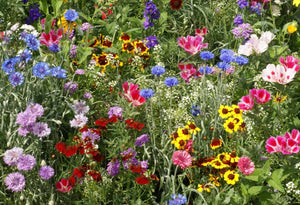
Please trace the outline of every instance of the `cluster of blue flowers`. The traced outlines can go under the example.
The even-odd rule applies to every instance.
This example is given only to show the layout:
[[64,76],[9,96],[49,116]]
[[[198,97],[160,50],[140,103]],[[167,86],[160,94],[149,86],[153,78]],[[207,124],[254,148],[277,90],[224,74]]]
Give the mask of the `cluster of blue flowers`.
[[234,52],[232,50],[226,49],[222,49],[221,52],[220,58],[221,62],[218,62],[217,65],[219,68],[225,71],[231,67],[230,63],[234,62],[240,65],[244,65],[248,63],[249,62],[248,58],[241,56],[234,56]]
[[156,20],[160,18],[160,13],[158,9],[155,4],[151,1],[150,1],[146,3],[146,5],[144,13],[145,22],[143,24],[144,28],[147,29],[150,27],[153,27],[154,25],[152,21],[152,20]]
[[155,66],[153,67],[152,67],[151,71],[153,75],[156,75],[158,77],[166,72],[165,70],[166,69],[161,66]]
[[172,87],[178,84],[178,79],[175,77],[167,77],[164,82],[164,84],[168,86],[168,87]]
[[139,93],[140,95],[146,99],[150,98],[154,95],[154,91],[151,89],[141,89]]
[[209,60],[214,58],[214,54],[212,52],[208,51],[204,51],[200,52],[200,55],[201,59],[205,60]]
[[186,204],[187,200],[186,196],[181,195],[183,194],[178,194],[178,196],[177,196],[174,194],[171,196],[172,200],[169,200],[169,205],[179,205]]
[[27,34],[25,37],[24,41],[28,44],[27,45],[30,49],[35,51],[39,49],[40,41],[32,34]]
[[40,16],[41,18],[41,14],[39,12],[39,4],[35,3],[35,4],[30,5],[29,16],[26,20],[26,24],[30,24],[34,22],[34,21],[39,19]]
[[39,62],[33,68],[33,74],[37,77],[41,79],[43,79],[47,76],[51,74],[51,76],[58,78],[66,78],[66,70],[62,69],[59,65],[59,67],[55,67],[51,69],[50,69],[48,64],[47,63]]

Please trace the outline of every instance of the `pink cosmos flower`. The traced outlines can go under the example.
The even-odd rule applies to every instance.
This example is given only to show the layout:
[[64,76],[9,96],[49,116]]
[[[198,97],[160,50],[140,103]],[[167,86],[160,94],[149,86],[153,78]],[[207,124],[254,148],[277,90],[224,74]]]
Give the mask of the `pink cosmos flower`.
[[285,137],[288,139],[292,139],[298,143],[299,146],[300,144],[300,134],[299,130],[295,129],[293,129],[291,133],[287,132],[286,131]]
[[54,44],[58,44],[60,39],[62,38],[62,33],[61,29],[58,29],[56,33],[54,30],[52,30],[47,34],[44,32],[42,33],[40,43],[46,45],[48,47]]
[[300,149],[300,145],[299,147],[297,141],[294,140],[289,138],[290,139],[283,138],[286,139],[281,142],[282,144],[282,153],[283,155],[288,154],[290,155],[294,153],[298,153]]
[[247,96],[243,96],[241,99],[241,101],[242,102],[238,103],[239,108],[242,110],[251,110],[254,105],[254,101],[248,94]]
[[253,89],[249,90],[249,92],[253,98],[255,98],[257,103],[260,104],[264,104],[270,100],[271,99],[271,95],[270,94],[267,90],[263,89]]
[[285,138],[280,136],[275,137],[277,138],[271,137],[266,141],[266,146],[265,146],[267,150],[267,152],[272,153],[282,152],[282,142],[285,141]]
[[69,181],[66,179],[61,179],[61,181],[57,182],[56,185],[57,191],[62,192],[68,192],[70,191],[72,187],[69,185]]
[[145,102],[145,98],[143,97],[139,94],[138,85],[131,83],[128,88],[128,82],[125,82],[123,85],[124,95],[123,93],[119,93],[122,95],[130,102],[131,102],[134,107],[140,106],[141,105]]
[[175,151],[172,158],[173,160],[174,165],[180,166],[182,170],[183,169],[184,169],[192,165],[192,158],[190,154],[186,151],[182,150],[177,150],[179,151]]
[[178,45],[184,49],[186,51],[193,55],[199,52],[202,48],[206,48],[208,47],[208,43],[203,44],[203,42],[204,38],[201,36],[189,36],[189,35],[186,37],[180,37],[178,40]]
[[274,83],[285,84],[286,84],[292,81],[296,73],[295,69],[288,69],[284,66],[283,65],[279,65],[275,66],[274,64],[268,64],[266,68],[262,71],[261,78],[262,76],[263,80]]
[[238,161],[238,166],[241,172],[245,175],[249,175],[254,172],[255,168],[255,166],[253,162],[252,162],[250,158],[246,157],[241,157]]
[[300,68],[300,64],[299,66],[298,63],[300,60],[292,56],[287,56],[285,61],[284,57],[280,57],[279,62],[287,68],[289,69],[293,69],[294,71],[298,72]]

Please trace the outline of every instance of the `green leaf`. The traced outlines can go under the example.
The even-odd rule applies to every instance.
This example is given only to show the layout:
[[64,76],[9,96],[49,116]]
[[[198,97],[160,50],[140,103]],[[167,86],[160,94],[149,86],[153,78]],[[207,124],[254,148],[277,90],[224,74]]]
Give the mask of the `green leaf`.
[[251,174],[247,176],[245,176],[245,179],[252,180],[252,181],[256,181],[256,183],[259,179],[260,174],[261,175],[263,175],[264,172],[263,169],[257,168],[258,169],[254,169],[256,170]]
[[267,160],[262,169],[263,169],[264,174],[267,175],[270,173],[270,160]]
[[80,64],[85,60],[86,60],[88,56],[92,54],[93,48],[89,47],[85,48],[79,52],[83,53],[82,54],[81,59],[80,57],[79,64]]
[[52,15],[47,15],[45,21],[45,32],[47,35],[50,31],[52,26],[53,19]]
[[52,8],[53,6],[54,16],[57,17],[58,13],[58,12],[60,8],[63,3],[63,1],[53,0],[51,0]]
[[241,184],[241,189],[243,197],[244,196],[248,195],[247,187],[243,184]]
[[227,193],[225,200],[224,199],[223,204],[227,204],[230,203],[231,200],[230,200],[234,192],[234,188],[231,188]]
[[269,49],[269,53],[271,58],[276,58],[282,54],[287,48],[288,50],[288,46],[287,45],[283,47],[281,46],[275,45],[273,46]]
[[78,11],[79,16],[80,16],[87,20],[88,21],[90,21],[91,18],[84,14],[85,13],[79,12]]
[[47,0],[40,0],[40,8],[47,16],[49,13],[49,11],[48,6],[49,6],[47,2]]
[[253,196],[257,195],[261,192],[265,190],[267,187],[261,186],[255,186],[251,187],[248,191],[249,194]]
[[284,189],[280,182],[280,181],[275,180],[271,179],[266,181],[268,182],[267,183],[273,187],[274,188],[281,192],[284,192]]

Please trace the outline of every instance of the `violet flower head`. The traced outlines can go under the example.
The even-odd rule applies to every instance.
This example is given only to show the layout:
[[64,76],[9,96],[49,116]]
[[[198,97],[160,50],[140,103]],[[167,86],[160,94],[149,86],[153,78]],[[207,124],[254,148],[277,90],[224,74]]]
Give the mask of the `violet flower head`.
[[100,141],[100,136],[97,134],[93,132],[92,133],[90,129],[87,131],[82,132],[82,136],[81,136],[83,141],[90,141],[93,145],[95,142],[96,140],[96,142]]
[[30,132],[28,128],[29,127],[19,127],[17,130],[19,135],[24,136],[24,137],[28,135],[27,134],[31,133]]
[[42,166],[39,171],[39,175],[42,179],[47,180],[53,177],[55,172],[53,168],[49,166]]
[[70,57],[72,58],[76,58],[77,56],[77,45],[73,45],[70,51]]
[[75,74],[80,75],[82,75],[86,72],[82,69],[77,69],[75,72]]
[[114,176],[118,174],[119,173],[119,169],[120,163],[116,158],[116,160],[112,160],[112,161],[108,163],[106,171],[108,172],[108,175]]
[[87,123],[88,119],[87,117],[81,114],[79,115],[75,115],[75,118],[74,119],[70,121],[70,126],[73,127],[77,128],[81,128]]
[[235,27],[232,31],[232,32],[235,36],[235,39],[242,38],[246,39],[250,37],[250,35],[253,31],[252,26],[248,23],[244,23],[239,25],[237,26],[239,27]]
[[110,111],[108,112],[109,118],[113,117],[115,115],[117,117],[122,117],[122,111],[125,111],[120,107],[110,107]]
[[42,106],[43,105],[41,105],[37,103],[30,103],[27,107],[25,111],[27,112],[31,112],[32,115],[34,115],[38,118],[42,116],[44,112],[44,110]]
[[238,0],[237,4],[238,4],[241,9],[243,9],[243,8],[248,6],[249,5],[248,0]]
[[36,122],[36,120],[37,116],[28,111],[26,111],[19,113],[17,116],[17,121],[16,119],[17,124],[18,124],[24,127],[31,125]]
[[158,20],[156,19],[160,18],[160,13],[158,9],[155,4],[151,1],[150,1],[146,3],[144,14],[145,22],[143,24],[144,28],[147,29],[150,27],[152,27],[155,25],[152,22],[152,20]]
[[40,139],[41,141],[43,137],[48,136],[50,135],[51,131],[51,129],[49,128],[47,123],[43,123],[39,122],[32,125],[31,130],[33,134],[38,136]]
[[23,153],[23,149],[19,147],[15,147],[11,149],[6,151],[4,154],[4,155],[3,159],[6,164],[10,166],[12,166],[16,165],[21,157],[22,157]]
[[88,99],[92,98],[92,94],[89,92],[85,92],[87,93],[84,93],[83,97],[86,99]]
[[14,173],[10,173],[5,179],[5,185],[8,187],[6,188],[14,192],[22,191],[25,187],[25,177],[21,173],[15,172]]
[[65,86],[65,91],[69,91],[69,95],[71,95],[77,91],[78,89],[78,84],[76,83],[72,83],[74,82],[70,81],[66,83],[65,82],[64,88]]
[[237,15],[236,18],[234,18],[233,22],[235,23],[235,27],[236,26],[240,24],[244,24],[243,23],[242,15]]
[[136,138],[135,145],[139,147],[142,147],[143,144],[149,141],[149,139],[147,135],[148,134],[144,134]]
[[82,27],[80,27],[80,30],[85,31],[89,30],[87,29],[91,29],[94,27],[91,25],[87,22],[86,22],[82,24]]
[[17,167],[19,171],[28,171],[32,169],[36,164],[36,162],[35,158],[31,155],[25,155],[23,156],[18,160]]
[[156,36],[152,36],[152,35],[148,37],[146,37],[147,44],[146,42],[146,46],[149,48],[155,47],[154,46],[159,44],[159,43]]
[[74,106],[73,104],[72,108],[76,115],[80,114],[85,115],[89,110],[90,109],[89,106],[84,105],[87,103],[85,101],[81,100],[79,101],[75,100],[74,102]]

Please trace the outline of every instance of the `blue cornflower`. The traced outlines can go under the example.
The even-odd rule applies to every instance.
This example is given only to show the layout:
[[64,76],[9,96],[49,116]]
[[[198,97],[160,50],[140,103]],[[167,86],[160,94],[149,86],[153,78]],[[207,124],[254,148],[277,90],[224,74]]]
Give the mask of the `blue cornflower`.
[[28,47],[32,50],[37,50],[39,49],[40,41],[32,34],[27,34],[25,37],[25,42],[26,42]]
[[260,3],[256,3],[250,6],[250,11],[255,12],[259,15],[261,15],[262,5]]
[[240,65],[244,65],[248,63],[249,62],[248,58],[247,58],[243,56],[236,56],[235,58],[235,62],[239,64]]
[[27,32],[25,31],[22,32],[18,35],[20,35],[20,39],[23,40],[25,40],[25,38],[27,34]]
[[204,67],[200,67],[199,69],[199,72],[203,74],[206,73],[204,74],[208,74],[212,73],[212,68],[208,66]]
[[77,12],[75,10],[71,9],[70,9],[66,11],[65,15],[64,15],[66,20],[73,22],[76,21],[76,20],[79,16]]
[[191,111],[192,115],[195,116],[199,116],[197,115],[201,114],[201,112],[198,104],[198,106],[193,105]]
[[42,78],[40,79],[44,79],[44,77],[50,74],[50,70],[49,67],[47,63],[40,62],[36,64],[33,68],[33,74],[37,77]]
[[212,52],[208,51],[203,51],[200,53],[200,57],[204,60],[209,60],[214,58],[214,54]]
[[229,63],[234,61],[234,59],[233,55],[225,54],[221,54],[220,56],[220,60],[222,60],[224,62]]
[[220,51],[221,55],[224,54],[233,56],[234,54],[234,52],[232,50],[228,49],[223,49]]
[[157,38],[158,37],[154,36],[150,35],[152,36],[146,37],[146,42],[147,40],[146,46],[149,48],[154,47],[154,46],[159,44],[158,40],[157,42]]
[[141,89],[139,93],[140,95],[146,99],[150,98],[154,95],[154,91],[151,89]]
[[164,68],[160,66],[154,66],[154,68],[153,66],[151,70],[153,75],[155,75],[159,76],[165,73],[165,68]]
[[20,85],[24,82],[24,78],[22,74],[19,72],[14,72],[10,74],[8,80],[9,78],[10,83],[14,86]]
[[168,87],[172,87],[178,84],[178,79],[175,77],[167,77],[164,82],[166,86],[167,85]]
[[58,52],[60,50],[58,44],[53,44],[48,47],[50,51],[54,52]]
[[181,205],[186,203],[187,201],[187,200],[186,196],[184,196],[180,194],[178,194],[177,198],[175,194],[174,194],[171,196],[172,200],[169,200],[169,205]]
[[243,23],[242,15],[237,15],[236,18],[234,18],[233,22],[235,23],[235,27],[236,26],[240,24],[244,24]]
[[2,69],[8,74],[14,72],[15,70],[14,65],[15,67],[15,64],[19,62],[20,58],[16,57],[9,59],[7,59],[5,60],[2,65]]
[[220,69],[225,70],[229,69],[231,66],[230,64],[223,62],[218,62],[217,65]]
[[52,76],[54,77],[61,78],[65,78],[67,77],[66,72],[66,70],[61,68],[60,66],[56,67],[55,67],[50,70]]
[[20,56],[20,61],[26,61],[24,62],[28,63],[32,56],[32,55],[29,49],[26,48],[20,55],[19,58]]

